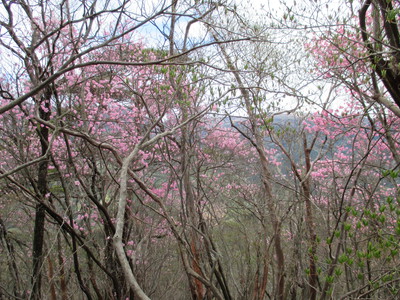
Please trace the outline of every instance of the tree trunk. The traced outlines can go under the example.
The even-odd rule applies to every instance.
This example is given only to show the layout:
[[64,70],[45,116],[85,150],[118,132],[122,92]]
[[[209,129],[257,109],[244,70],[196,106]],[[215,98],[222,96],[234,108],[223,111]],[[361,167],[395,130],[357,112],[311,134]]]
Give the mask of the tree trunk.
[[304,151],[306,168],[304,173],[307,178],[301,179],[302,183],[302,195],[305,203],[306,209],[306,215],[305,219],[308,230],[309,238],[308,238],[310,250],[308,251],[309,259],[309,267],[310,271],[309,276],[309,300],[316,300],[317,289],[317,285],[318,277],[316,263],[315,258],[317,245],[316,240],[316,236],[314,228],[315,225],[312,211],[311,194],[311,178],[309,174],[311,170],[311,160],[310,156],[311,152],[307,145],[307,140],[305,136],[303,137],[304,147]]
[[[37,203],[35,210],[35,221],[33,239],[33,254],[32,252],[33,260],[32,287],[32,300],[38,300],[43,299],[41,293],[42,270],[43,266],[43,248],[44,242],[45,220],[45,208],[41,203]],[[47,190],[47,178],[49,161],[47,159],[40,162],[38,166],[37,195],[42,201],[45,201]],[[43,120],[48,121],[50,118],[50,100],[52,93],[51,88],[48,87],[38,104],[39,108],[39,115]],[[46,154],[49,146],[49,129],[45,126],[40,126],[38,130],[37,129],[39,135],[41,148],[41,154],[42,156]]]
[[[272,186],[270,180],[272,178],[266,152],[265,150],[263,136],[258,125],[258,118],[256,117],[252,108],[252,100],[248,90],[245,87],[237,70],[222,44],[219,44],[221,51],[227,62],[227,66],[232,72],[235,78],[244,101],[246,110],[251,126],[251,134],[254,136],[253,145],[257,151],[261,166],[262,183],[265,194],[265,201],[271,221],[273,232],[273,237],[275,253],[277,261],[277,271],[275,295],[275,299],[283,300],[285,296],[285,280],[284,276],[285,272],[284,256],[281,244],[281,228],[279,219],[276,210],[272,192]],[[216,36],[213,37],[218,40]]]

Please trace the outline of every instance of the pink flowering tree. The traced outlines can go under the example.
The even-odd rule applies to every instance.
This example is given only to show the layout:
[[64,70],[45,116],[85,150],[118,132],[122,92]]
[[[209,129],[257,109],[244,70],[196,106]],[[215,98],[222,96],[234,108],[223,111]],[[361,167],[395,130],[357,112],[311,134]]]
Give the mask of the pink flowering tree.
[[[59,278],[60,294],[66,299],[72,288],[67,286],[66,278],[70,272],[75,273],[78,287],[89,298],[120,298],[131,293],[142,299],[147,298],[140,284],[151,291],[152,284],[145,281],[145,274],[141,281],[133,275],[140,267],[147,269],[145,255],[151,255],[153,236],[168,237],[173,233],[180,240],[179,231],[169,209],[177,203],[172,201],[179,192],[179,186],[173,178],[161,183],[152,175],[158,170],[163,150],[170,148],[173,153],[179,152],[179,145],[168,145],[185,126],[201,117],[208,109],[207,105],[196,105],[197,91],[183,76],[179,77],[179,68],[162,63],[188,54],[191,49],[187,46],[178,54],[144,48],[134,31],[167,12],[181,10],[177,5],[159,7],[152,15],[138,18],[126,1],[113,7],[88,6],[84,3],[73,7],[66,3],[48,3],[35,7],[22,3],[3,3],[2,20],[1,56],[12,64],[1,75],[1,103],[3,144],[1,150],[5,160],[0,167],[7,194],[18,191],[23,193],[25,199],[19,203],[24,207],[34,204],[35,212],[20,217],[35,217],[32,254],[33,266],[31,283],[23,279],[13,259],[9,260],[10,271],[17,280],[11,285],[15,296],[22,297],[31,294],[32,299],[40,299],[44,292],[42,283],[44,260],[48,241],[57,240],[58,274],[54,273],[55,254],[47,256],[47,279],[50,283],[49,293],[54,299],[57,295],[55,278]],[[201,17],[199,7],[193,7],[194,14],[188,14],[192,21],[184,34],[187,40],[189,27]],[[58,226],[65,235],[63,240],[56,231],[46,230],[48,221]],[[187,269],[191,276],[209,286],[209,282],[197,272]],[[129,198],[134,198],[142,204],[128,203]],[[171,77],[179,85],[179,89],[171,84]],[[137,208],[141,206],[148,207],[146,213]],[[161,270],[160,264],[155,266],[150,262],[152,268]],[[181,111],[184,106],[188,107],[184,117]],[[189,12],[184,6],[182,17]],[[96,270],[104,273],[96,278]],[[58,238],[52,240],[47,234]],[[82,259],[83,252],[87,259]]]
[[[398,167],[385,133],[388,129],[380,122],[379,117],[366,114],[363,107],[350,102],[347,109],[340,109],[336,111],[326,111],[311,117],[305,124],[305,131],[312,133],[317,133],[324,139],[330,141],[331,147],[324,157],[316,162],[310,175],[313,179],[313,203],[322,212],[323,220],[319,220],[321,228],[317,232],[322,247],[328,250],[317,251],[317,256],[324,259],[320,266],[319,272],[324,275],[325,282],[321,291],[321,297],[331,297],[332,293],[338,297],[346,297],[350,295],[367,295],[375,293],[381,296],[396,292],[388,287],[389,278],[393,279],[392,275],[386,276],[396,270],[396,259],[392,254],[397,252],[398,244],[389,242],[396,234],[397,217],[395,213],[396,204],[392,203],[398,192],[398,186],[396,182],[397,172],[393,171]],[[392,113],[391,131],[396,130],[398,122]],[[380,268],[384,263],[390,271],[388,273],[382,272]],[[334,294],[337,286],[341,286],[341,293]],[[347,285],[345,293],[342,289],[345,282],[352,283]],[[389,204],[390,208],[386,211]]]
[[398,47],[400,39],[399,28],[399,9],[397,1],[355,1],[349,8],[349,16],[344,23],[338,16],[336,24],[330,24],[329,29],[314,33],[314,38],[306,43],[307,48],[316,61],[316,67],[320,75],[332,82],[339,81],[349,90],[358,101],[366,102],[366,106],[375,103],[387,108],[400,117],[398,75],[399,52]]
[[[365,297],[371,295],[377,290],[377,295],[384,297],[397,292],[392,283],[396,265],[397,244],[391,242],[396,233],[397,217],[395,213],[397,205],[393,201],[398,195],[397,172],[399,158],[397,149],[398,139],[396,134],[399,114],[398,103],[398,47],[399,35],[399,17],[398,2],[361,1],[352,3],[352,12],[358,10],[358,15],[354,15],[345,23],[339,23],[329,29],[318,34],[307,46],[316,61],[316,71],[323,79],[342,86],[338,91],[342,99],[347,99],[338,111],[331,111],[311,126],[306,127],[311,131],[320,128],[333,138],[341,136],[329,159],[320,161],[315,175],[323,179],[319,195],[319,201],[332,212],[334,223],[329,222],[331,229],[331,235],[327,240],[329,251],[329,266],[325,283],[322,290],[323,297],[334,291],[337,281],[344,272],[347,282],[352,282],[343,297],[356,295]],[[387,273],[381,272],[379,267],[387,265]],[[336,195],[336,199],[331,197],[328,195]]]
[[[153,67],[141,68],[116,68],[112,70],[90,66],[79,72],[71,72],[59,80],[65,84],[58,87],[52,103],[55,107],[52,117],[46,120],[43,116],[34,116],[35,106],[29,103],[21,105],[22,113],[12,113],[16,108],[3,118],[5,132],[10,135],[16,134],[11,131],[14,126],[24,132],[17,140],[9,140],[11,144],[5,150],[13,146],[20,149],[22,155],[18,156],[7,150],[3,154],[11,159],[2,167],[15,177],[7,177],[14,182],[25,184],[26,179],[22,179],[17,171],[22,169],[18,162],[22,159],[28,162],[24,169],[34,172],[35,163],[49,157],[47,168],[49,179],[46,185],[46,193],[40,203],[44,209],[71,237],[72,248],[70,254],[66,250],[59,249],[61,255],[63,251],[67,257],[72,254],[75,272],[83,291],[88,295],[92,293],[85,283],[86,268],[93,268],[93,260],[114,284],[113,291],[99,291],[96,277],[92,277],[92,286],[98,296],[110,293],[110,297],[119,297],[126,292],[121,286],[123,273],[115,256],[111,241],[115,231],[115,207],[119,167],[122,157],[126,155],[130,147],[140,142],[144,135],[173,105],[166,95],[172,95],[168,89],[162,89],[161,77],[163,73],[155,71]],[[36,153],[40,143],[34,135],[36,127],[39,131],[45,128],[50,132],[45,154]],[[133,169],[142,170],[151,155],[148,151],[140,150]],[[124,52],[135,51],[135,55],[153,56],[152,52],[144,50],[142,46],[138,45],[133,48],[118,50]],[[79,248],[86,252],[92,261],[87,264],[80,262]],[[95,255],[95,249],[86,244],[85,239],[91,240],[97,236],[93,241],[95,247],[103,250]],[[131,241],[135,238],[127,234],[124,238],[129,246],[126,253],[132,245]],[[159,227],[159,221],[155,220],[151,228]],[[51,110],[43,106],[42,110],[50,114]],[[100,253],[105,258],[102,263],[98,256]],[[135,78],[133,83],[128,82],[128,77]],[[35,182],[34,175],[30,177],[24,177]],[[116,55],[110,51],[108,55]],[[155,86],[161,88],[156,91]],[[125,225],[131,227],[133,223]]]
[[[387,298],[398,295],[398,221],[399,110],[396,97],[398,8],[396,2],[365,1],[359,4],[360,16],[317,36],[306,45],[316,63],[315,72],[323,83],[333,83],[332,91],[345,101],[336,111],[327,104],[311,113],[297,112],[305,99],[311,103],[313,99],[302,94],[303,80],[292,74],[301,58],[288,50],[265,46],[265,40],[273,40],[274,33],[264,37],[265,27],[244,25],[234,8],[212,3],[196,3],[192,6],[175,0],[157,9],[150,15],[141,17],[129,2],[109,3],[105,6],[48,1],[36,7],[21,1],[1,4],[0,54],[6,66],[0,72],[0,155],[0,184],[3,192],[0,198],[0,261],[5,267],[0,283],[0,295],[31,299],[83,297],[90,299],[255,299],[376,297]],[[137,30],[148,30],[150,23],[161,32],[167,47],[150,46]],[[189,29],[204,20],[205,40],[190,36]],[[253,41],[238,46],[226,43],[253,34],[263,42]],[[199,51],[207,45],[217,45],[207,53]],[[240,30],[240,37],[235,36],[236,24]]]

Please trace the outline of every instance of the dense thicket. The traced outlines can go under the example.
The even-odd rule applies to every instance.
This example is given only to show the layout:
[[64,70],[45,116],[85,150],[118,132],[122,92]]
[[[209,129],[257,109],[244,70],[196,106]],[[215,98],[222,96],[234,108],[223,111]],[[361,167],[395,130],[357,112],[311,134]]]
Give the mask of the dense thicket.
[[21,1],[2,1],[0,12],[0,54],[3,63],[0,72],[0,209],[0,299],[289,299],[397,299],[400,293],[400,234],[399,155],[400,129],[399,87],[400,65],[400,2],[374,0],[321,3],[266,5],[255,11],[226,2],[200,1],[143,2],[49,1],[33,3]]

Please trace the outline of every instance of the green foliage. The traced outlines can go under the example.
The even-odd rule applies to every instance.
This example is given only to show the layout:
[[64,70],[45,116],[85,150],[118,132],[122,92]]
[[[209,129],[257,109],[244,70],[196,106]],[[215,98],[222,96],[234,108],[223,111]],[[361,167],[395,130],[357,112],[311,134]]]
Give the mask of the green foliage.
[[348,261],[348,256],[345,254],[343,254],[339,256],[338,261],[338,262],[342,264]]
[[386,13],[388,14],[386,14],[386,18],[388,22],[396,22],[396,18],[400,13],[400,9],[398,8],[390,10],[389,9]]
[[389,176],[393,179],[395,179],[399,177],[400,171],[390,170],[385,170],[382,172],[382,176],[384,177],[388,177]]
[[325,281],[329,283],[333,283],[334,281],[334,276],[326,276]]

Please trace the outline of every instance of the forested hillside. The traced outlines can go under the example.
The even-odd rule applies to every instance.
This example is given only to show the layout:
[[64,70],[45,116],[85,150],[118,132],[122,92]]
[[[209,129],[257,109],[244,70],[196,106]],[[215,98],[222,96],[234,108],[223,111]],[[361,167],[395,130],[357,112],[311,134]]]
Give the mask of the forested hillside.
[[209,300],[320,299],[400,299],[400,5],[399,1],[364,0],[255,2],[250,5],[236,1],[88,1],[84,0],[14,1],[3,0],[0,6],[0,299],[139,299]]

